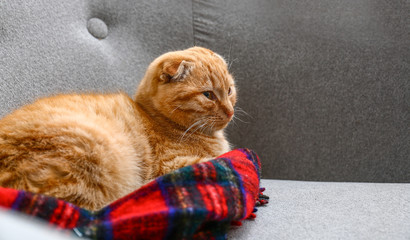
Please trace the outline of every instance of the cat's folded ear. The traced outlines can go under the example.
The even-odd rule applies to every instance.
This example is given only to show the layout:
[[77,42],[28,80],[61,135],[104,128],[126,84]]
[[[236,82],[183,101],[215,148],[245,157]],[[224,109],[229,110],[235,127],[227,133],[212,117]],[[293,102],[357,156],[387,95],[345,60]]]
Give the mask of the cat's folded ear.
[[160,75],[160,79],[166,83],[173,82],[181,81],[185,79],[190,73],[194,67],[194,63],[184,60],[180,60],[178,61],[168,61],[164,63],[162,71],[162,74]]

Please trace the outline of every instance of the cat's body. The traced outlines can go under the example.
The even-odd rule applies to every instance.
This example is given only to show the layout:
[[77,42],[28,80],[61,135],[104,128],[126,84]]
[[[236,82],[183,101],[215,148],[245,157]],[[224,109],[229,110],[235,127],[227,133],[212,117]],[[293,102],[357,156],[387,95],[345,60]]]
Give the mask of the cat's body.
[[0,120],[0,186],[15,188],[48,195],[63,199],[84,208],[96,210],[136,189],[154,178],[179,168],[213,158],[229,150],[229,145],[223,134],[223,130],[232,118],[236,95],[233,81],[222,58],[209,50],[197,47],[182,51],[167,53],[156,59],[150,66],[138,89],[134,100],[124,93],[112,94],[79,94],[61,95],[41,99],[32,104],[23,107]]

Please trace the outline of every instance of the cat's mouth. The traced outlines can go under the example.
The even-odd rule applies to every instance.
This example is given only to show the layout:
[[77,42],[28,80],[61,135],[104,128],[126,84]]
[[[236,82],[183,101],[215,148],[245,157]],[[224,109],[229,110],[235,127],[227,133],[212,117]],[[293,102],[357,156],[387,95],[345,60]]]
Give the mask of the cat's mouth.
[[211,125],[213,125],[214,130],[221,130],[225,128],[229,124],[233,117],[231,116],[228,118],[222,118],[220,117],[212,121]]
[[216,116],[212,115],[213,116],[208,116],[200,118],[195,121],[187,128],[187,132],[200,132],[204,133],[211,134],[216,131],[218,131],[224,129],[230,122],[233,118],[233,116],[227,117]]

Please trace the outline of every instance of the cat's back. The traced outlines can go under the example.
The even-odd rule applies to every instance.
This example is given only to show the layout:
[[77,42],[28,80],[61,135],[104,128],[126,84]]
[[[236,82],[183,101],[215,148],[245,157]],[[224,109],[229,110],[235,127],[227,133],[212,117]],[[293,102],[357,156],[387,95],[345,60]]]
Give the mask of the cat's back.
[[86,118],[105,117],[107,120],[122,111],[121,114],[128,114],[132,107],[129,97],[124,94],[118,93],[120,94],[65,94],[42,98],[38,99],[33,103],[24,106],[16,110],[2,119],[0,121],[2,124],[0,127],[4,127],[10,124],[15,125],[32,125],[37,122],[50,123],[55,123],[61,121],[67,121],[88,117]]
[[[128,130],[132,127],[134,131],[140,131],[134,103],[126,94],[119,93],[117,94],[75,94],[59,95],[40,99],[31,104],[26,105],[14,111],[0,120],[0,132],[3,134],[9,133],[28,132],[33,133],[37,131],[42,132],[47,132],[60,131],[69,129],[73,130],[83,128],[100,128],[101,132],[109,131]],[[122,129],[127,125],[129,129]]]
[[15,111],[0,120],[0,185],[51,195],[94,209],[102,206],[86,205],[95,203],[95,198],[103,198],[105,203],[114,200],[140,186],[146,173],[137,160],[150,155],[149,145],[143,135],[143,130],[137,116],[137,111],[133,102],[126,94],[77,94],[61,95],[40,99]]

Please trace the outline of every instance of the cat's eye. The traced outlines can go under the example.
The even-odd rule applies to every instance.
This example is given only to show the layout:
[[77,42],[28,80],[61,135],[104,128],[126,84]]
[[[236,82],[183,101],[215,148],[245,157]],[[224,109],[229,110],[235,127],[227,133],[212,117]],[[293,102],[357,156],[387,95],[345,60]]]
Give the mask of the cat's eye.
[[232,94],[232,89],[233,88],[229,87],[228,92],[228,96]]
[[213,92],[209,91],[205,91],[204,93],[203,91],[203,95],[209,99],[212,100],[216,99],[215,98],[215,96]]

